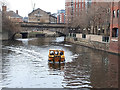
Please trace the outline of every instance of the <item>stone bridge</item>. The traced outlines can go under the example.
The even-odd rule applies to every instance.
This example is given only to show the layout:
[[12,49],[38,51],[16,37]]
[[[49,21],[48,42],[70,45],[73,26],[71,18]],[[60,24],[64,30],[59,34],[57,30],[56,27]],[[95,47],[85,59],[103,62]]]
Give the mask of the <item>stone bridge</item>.
[[59,34],[59,35],[66,36],[66,24],[60,23],[33,23],[35,22],[29,23],[31,22],[27,23],[23,22],[24,23],[18,23],[21,25],[22,29],[20,33],[21,34],[25,36],[26,38],[26,34],[30,33],[28,32],[37,31],[46,31],[47,29],[48,33],[50,31],[51,32],[55,32]]
[[22,31],[33,31],[37,30],[35,31],[47,30],[60,32],[64,34],[65,34],[66,26],[66,24],[60,23],[20,23],[22,28]]

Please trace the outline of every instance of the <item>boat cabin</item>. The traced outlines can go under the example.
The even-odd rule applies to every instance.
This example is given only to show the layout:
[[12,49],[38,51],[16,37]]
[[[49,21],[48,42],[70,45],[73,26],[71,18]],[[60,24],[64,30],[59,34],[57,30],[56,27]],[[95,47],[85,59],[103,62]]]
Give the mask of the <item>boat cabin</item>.
[[55,63],[56,62],[65,62],[64,50],[63,52],[63,50],[49,50],[49,52],[48,59],[49,57],[48,61],[51,62]]

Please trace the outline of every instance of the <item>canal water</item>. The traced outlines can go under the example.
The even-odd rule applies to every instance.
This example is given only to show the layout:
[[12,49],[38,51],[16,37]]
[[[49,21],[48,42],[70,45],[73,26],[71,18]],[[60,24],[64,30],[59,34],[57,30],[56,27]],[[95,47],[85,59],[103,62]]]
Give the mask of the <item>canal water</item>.
[[[119,84],[118,77],[118,66],[119,61],[118,61],[120,57],[116,55],[96,50],[85,47],[64,42],[64,37],[58,37],[56,38],[43,38],[23,39],[19,39],[12,41],[3,41],[2,48],[2,79],[1,83],[3,88],[84,88],[114,88],[118,88],[118,82]],[[48,54],[49,49],[61,49],[65,51],[65,55],[66,63],[61,65],[57,64],[49,64],[48,61]]]

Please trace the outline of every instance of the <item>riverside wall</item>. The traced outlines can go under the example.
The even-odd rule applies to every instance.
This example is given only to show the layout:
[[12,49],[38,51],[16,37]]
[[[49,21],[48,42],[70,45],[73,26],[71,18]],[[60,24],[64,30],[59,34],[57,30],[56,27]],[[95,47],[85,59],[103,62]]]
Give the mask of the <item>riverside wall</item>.
[[72,43],[84,46],[89,47],[95,49],[102,50],[108,52],[109,52],[109,41],[108,43],[106,42],[102,42],[94,41],[87,39],[80,38],[66,37],[66,41]]

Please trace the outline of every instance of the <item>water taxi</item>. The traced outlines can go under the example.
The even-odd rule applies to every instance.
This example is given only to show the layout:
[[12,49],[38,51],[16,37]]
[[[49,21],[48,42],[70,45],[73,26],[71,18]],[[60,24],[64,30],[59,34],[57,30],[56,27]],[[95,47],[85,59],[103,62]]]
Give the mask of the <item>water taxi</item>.
[[62,63],[60,62],[65,62],[65,60],[64,51],[62,50],[49,50],[48,60],[49,62],[53,62],[53,63],[57,62]]

